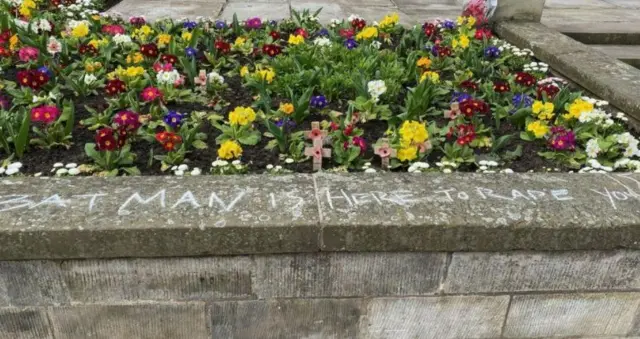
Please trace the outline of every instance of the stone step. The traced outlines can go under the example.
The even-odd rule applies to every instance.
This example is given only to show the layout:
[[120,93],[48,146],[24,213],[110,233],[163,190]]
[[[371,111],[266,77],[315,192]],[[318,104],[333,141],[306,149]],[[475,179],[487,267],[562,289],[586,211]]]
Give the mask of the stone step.
[[640,68],[640,45],[591,45],[591,47],[595,48],[626,63],[627,63],[637,68]]

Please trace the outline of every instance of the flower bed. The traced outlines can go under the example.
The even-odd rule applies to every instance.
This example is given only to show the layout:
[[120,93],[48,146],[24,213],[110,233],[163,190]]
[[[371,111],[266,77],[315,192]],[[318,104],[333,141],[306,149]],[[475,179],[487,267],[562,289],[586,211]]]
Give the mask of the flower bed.
[[532,54],[498,39],[474,17],[431,23],[408,29],[399,25],[397,15],[388,15],[375,25],[356,16],[322,27],[312,12],[294,13],[293,19],[276,22],[252,18],[242,22],[164,20],[149,24],[140,16],[126,21],[97,14],[89,3],[53,8],[31,0],[11,1],[1,17],[0,54],[3,76],[0,92],[0,158],[6,159],[0,168],[0,175],[32,174],[37,175],[212,174],[309,172],[321,169],[339,171],[506,171],[640,171],[638,139],[627,130],[623,113],[612,114],[606,102],[585,97],[561,79],[550,77],[548,66],[535,60]]

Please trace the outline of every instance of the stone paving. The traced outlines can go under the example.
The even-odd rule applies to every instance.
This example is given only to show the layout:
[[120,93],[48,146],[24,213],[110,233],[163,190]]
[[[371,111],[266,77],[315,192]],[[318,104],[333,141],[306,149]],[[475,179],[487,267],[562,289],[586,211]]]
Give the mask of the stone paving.
[[[163,17],[182,18],[208,17],[230,20],[235,12],[241,20],[255,16],[271,19],[282,19],[290,16],[291,10],[314,9],[322,8],[320,20],[325,22],[333,18],[343,18],[355,13],[369,20],[378,20],[388,13],[395,12],[399,13],[403,24],[411,25],[437,18],[454,18],[459,14],[463,0],[225,0],[124,0],[109,11],[122,14],[126,17],[133,15],[143,15],[152,20]],[[640,0],[547,0],[542,22],[547,25],[562,30],[587,30],[640,32]]]

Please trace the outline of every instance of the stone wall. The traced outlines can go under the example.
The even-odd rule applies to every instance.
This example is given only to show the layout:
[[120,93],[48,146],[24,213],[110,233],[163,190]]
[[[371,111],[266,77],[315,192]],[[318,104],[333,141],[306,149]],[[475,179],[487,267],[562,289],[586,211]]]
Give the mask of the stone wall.
[[307,338],[489,338],[609,337],[616,338],[640,337],[640,250],[612,251],[520,252],[464,252],[324,253],[174,258],[8,261],[0,261],[0,338],[104,339]]

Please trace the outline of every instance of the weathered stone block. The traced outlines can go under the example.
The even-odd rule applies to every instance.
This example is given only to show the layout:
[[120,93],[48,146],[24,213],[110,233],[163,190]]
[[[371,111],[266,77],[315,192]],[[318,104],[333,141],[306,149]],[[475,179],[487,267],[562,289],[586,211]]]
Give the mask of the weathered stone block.
[[68,303],[69,299],[67,287],[64,282],[59,266],[56,262],[50,261],[0,261],[0,306],[36,306]]
[[254,293],[260,298],[289,297],[330,297],[412,295],[424,295],[433,294],[439,286],[446,259],[446,253],[318,253],[313,254],[278,255],[270,256],[256,256],[256,275]]
[[0,339],[53,339],[51,331],[48,322],[45,308],[0,308]]
[[358,338],[358,323],[364,311],[363,301],[359,299],[282,299],[276,300],[237,301],[217,302],[210,305],[210,314],[212,321],[213,338],[242,339],[246,338],[277,339],[297,339],[301,338],[322,339]]
[[516,338],[602,336],[625,336],[632,330],[636,313],[640,304],[640,293],[599,293],[597,294],[568,294],[524,296],[514,296],[507,319],[504,336]]
[[210,334],[207,328],[205,317],[205,305],[201,302],[193,303],[163,303],[128,305],[92,305],[61,307],[54,307],[50,309],[51,321],[56,339],[132,339],[210,339]]
[[231,257],[174,258],[154,259],[133,259],[69,261],[62,262],[62,270],[73,301],[80,302],[155,300],[200,300],[251,297],[251,276],[252,262],[250,257]]
[[509,20],[516,20],[540,22],[545,2],[545,0],[529,0],[525,1],[519,0],[499,0],[492,20],[496,21]]
[[551,291],[619,290],[640,288],[640,251],[615,251],[611,252],[591,251],[580,251],[576,252],[523,252],[501,253],[454,253],[452,259],[444,286],[444,292],[454,294],[533,291]]
[[457,296],[455,297],[399,298],[382,298],[370,300],[367,310],[367,316],[360,325],[361,338],[378,338],[401,339],[420,338],[424,339],[493,338],[499,337],[509,301],[509,296],[493,296],[489,297],[477,296]]

